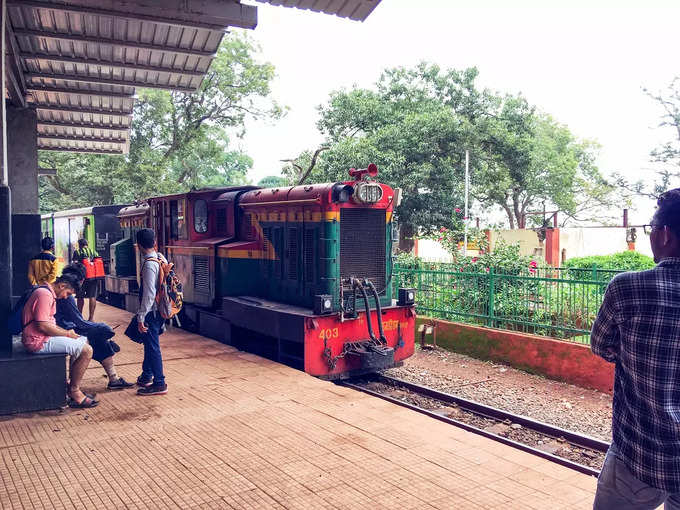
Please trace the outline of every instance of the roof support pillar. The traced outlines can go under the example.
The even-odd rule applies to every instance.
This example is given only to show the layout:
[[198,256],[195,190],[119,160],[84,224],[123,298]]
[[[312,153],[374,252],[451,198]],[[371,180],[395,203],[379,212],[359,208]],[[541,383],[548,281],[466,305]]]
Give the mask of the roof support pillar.
[[11,197],[6,152],[7,145],[6,140],[6,113],[4,95],[6,87],[6,44],[6,34],[5,29],[7,21],[7,15],[6,0],[0,0],[0,55],[4,56],[0,60],[0,90],[4,92],[0,98],[0,167],[0,300],[0,356],[11,356],[12,350],[12,339],[5,327],[7,317],[11,309],[12,283],[12,243],[11,214]]
[[6,109],[7,129],[7,157],[12,198],[11,208],[12,212],[12,296],[19,296],[28,288],[29,284],[26,273],[28,260],[40,251],[41,236],[38,191],[38,155],[37,132],[37,114],[34,109],[17,107],[8,105]]

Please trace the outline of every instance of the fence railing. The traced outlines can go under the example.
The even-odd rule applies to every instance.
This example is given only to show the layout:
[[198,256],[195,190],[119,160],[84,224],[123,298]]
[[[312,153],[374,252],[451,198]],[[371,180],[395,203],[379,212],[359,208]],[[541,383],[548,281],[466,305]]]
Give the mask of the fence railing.
[[443,319],[548,336],[581,343],[589,343],[590,329],[601,304],[608,283],[614,275],[620,272],[615,270],[556,268],[529,268],[519,274],[502,274],[489,267],[488,272],[469,272],[456,268],[451,264],[439,263],[416,269],[395,265],[392,282],[396,287],[412,287],[417,289],[416,302],[417,313]]

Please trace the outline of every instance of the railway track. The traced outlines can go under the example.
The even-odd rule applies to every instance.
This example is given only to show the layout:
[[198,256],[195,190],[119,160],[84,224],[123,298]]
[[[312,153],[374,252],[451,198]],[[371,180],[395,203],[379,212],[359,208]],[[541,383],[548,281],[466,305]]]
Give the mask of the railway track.
[[411,409],[437,419],[530,453],[583,473],[598,476],[609,443],[522,416],[511,413],[402,380],[382,375],[375,374],[371,376],[338,382],[343,385]]

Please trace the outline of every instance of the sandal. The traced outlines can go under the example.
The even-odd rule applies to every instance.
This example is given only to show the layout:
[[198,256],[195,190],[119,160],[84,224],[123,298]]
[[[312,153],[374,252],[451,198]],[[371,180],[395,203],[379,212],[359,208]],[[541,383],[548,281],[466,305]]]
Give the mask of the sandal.
[[[70,387],[68,383],[66,385],[66,397],[67,403],[69,403],[73,400],[71,397],[69,393],[70,391]],[[83,393],[87,398],[88,396],[91,400],[95,400],[99,402],[96,398],[96,394],[90,394],[86,392],[83,391]]]
[[69,403],[69,407],[74,408],[91,408],[96,407],[100,402],[95,400],[86,395],[80,403],[79,403],[72,399]]

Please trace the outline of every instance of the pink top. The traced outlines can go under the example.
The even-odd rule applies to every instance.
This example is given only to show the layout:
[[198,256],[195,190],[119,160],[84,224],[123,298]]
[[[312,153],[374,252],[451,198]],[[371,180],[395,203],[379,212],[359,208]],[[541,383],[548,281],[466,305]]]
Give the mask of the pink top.
[[46,288],[39,288],[33,292],[24,306],[22,314],[22,321],[25,326],[22,331],[22,342],[27,350],[33,352],[39,351],[47,341],[49,337],[41,333],[38,329],[37,322],[49,322],[56,325],[55,315],[56,311],[56,295],[51,285],[48,283]]

